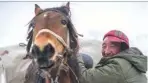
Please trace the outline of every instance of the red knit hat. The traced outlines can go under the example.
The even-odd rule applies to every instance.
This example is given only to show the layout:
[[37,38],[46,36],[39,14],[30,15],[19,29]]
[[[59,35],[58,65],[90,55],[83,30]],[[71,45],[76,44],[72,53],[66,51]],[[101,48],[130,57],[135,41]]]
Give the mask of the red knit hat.
[[129,49],[129,40],[127,36],[122,32],[117,30],[112,30],[110,31],[104,35],[103,40],[104,40],[107,36],[109,40],[116,42],[121,42],[125,43],[128,47]]

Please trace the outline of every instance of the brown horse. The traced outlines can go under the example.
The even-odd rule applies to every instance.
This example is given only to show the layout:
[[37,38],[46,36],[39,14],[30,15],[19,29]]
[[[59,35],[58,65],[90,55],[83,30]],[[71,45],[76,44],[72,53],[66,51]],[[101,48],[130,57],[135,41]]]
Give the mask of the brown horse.
[[26,58],[32,58],[33,62],[32,63],[29,67],[25,78],[26,79],[24,83],[79,83],[79,70],[77,61],[76,56],[79,49],[78,40],[78,35],[71,21],[70,16],[70,11],[69,2],[64,6],[52,8],[42,9],[36,4],[35,5],[35,16],[31,21],[29,25],[28,34],[28,38],[27,53]]

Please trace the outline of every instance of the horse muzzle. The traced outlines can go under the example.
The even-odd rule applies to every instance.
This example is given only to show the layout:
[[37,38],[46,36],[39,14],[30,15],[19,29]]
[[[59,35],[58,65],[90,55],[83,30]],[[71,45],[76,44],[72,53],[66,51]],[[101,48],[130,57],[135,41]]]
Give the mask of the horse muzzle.
[[50,68],[54,65],[54,61],[50,60],[49,60],[46,58],[38,58],[37,60],[39,68],[41,69],[45,69]]
[[36,45],[33,46],[32,51],[32,55],[37,61],[39,68],[49,68],[53,66],[54,65],[54,61],[49,59],[54,55],[55,51],[55,50],[52,46],[51,44],[48,44],[43,47],[45,48],[40,49],[40,47]]

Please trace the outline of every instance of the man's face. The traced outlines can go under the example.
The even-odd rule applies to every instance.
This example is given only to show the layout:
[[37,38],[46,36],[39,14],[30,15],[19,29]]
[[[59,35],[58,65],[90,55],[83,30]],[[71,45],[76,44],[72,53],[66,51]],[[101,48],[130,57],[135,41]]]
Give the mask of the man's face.
[[113,56],[119,53],[120,51],[121,44],[118,42],[114,42],[108,39],[108,37],[106,37],[103,42],[102,47],[102,56],[104,57],[108,57]]

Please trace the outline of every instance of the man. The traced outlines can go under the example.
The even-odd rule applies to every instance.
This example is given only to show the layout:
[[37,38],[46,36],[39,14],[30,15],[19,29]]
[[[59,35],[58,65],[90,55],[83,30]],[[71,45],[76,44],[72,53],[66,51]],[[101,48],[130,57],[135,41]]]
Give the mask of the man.
[[138,49],[133,47],[129,47],[129,42],[128,38],[123,32],[116,30],[112,30],[105,34],[105,35],[103,39],[102,50],[102,54],[103,58],[100,61],[94,68],[90,68],[90,69],[85,68],[82,56],[78,56],[78,60],[80,68],[81,77],[82,77],[81,81],[84,81],[81,83],[147,83],[147,79],[145,74],[147,70],[147,57],[143,55],[141,51]]

